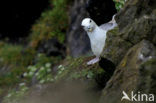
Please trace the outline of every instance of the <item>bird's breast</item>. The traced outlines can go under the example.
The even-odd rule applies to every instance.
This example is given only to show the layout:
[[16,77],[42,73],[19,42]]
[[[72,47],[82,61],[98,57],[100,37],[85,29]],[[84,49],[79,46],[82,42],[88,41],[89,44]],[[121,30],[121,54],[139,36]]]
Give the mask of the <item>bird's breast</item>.
[[91,48],[93,52],[96,56],[100,56],[103,50],[105,43],[106,38],[106,34],[107,33],[103,32],[99,31],[101,32],[97,32],[91,35],[93,36],[90,38],[91,46]]

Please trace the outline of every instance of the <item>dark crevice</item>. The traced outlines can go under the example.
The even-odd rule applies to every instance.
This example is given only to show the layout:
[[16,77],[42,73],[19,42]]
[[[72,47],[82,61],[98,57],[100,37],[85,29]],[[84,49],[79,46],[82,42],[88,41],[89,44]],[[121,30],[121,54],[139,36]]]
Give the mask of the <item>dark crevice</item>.
[[106,84],[112,76],[114,72],[116,67],[114,63],[109,60],[105,58],[101,58],[100,62],[99,63],[100,67],[104,69],[105,72],[98,75],[97,74],[95,79],[98,85],[98,87],[101,91],[106,85]]
[[43,42],[39,43],[39,47],[38,45],[37,50],[39,53],[44,53],[48,56],[56,56],[54,57],[59,56],[61,56],[59,57],[65,58],[66,54],[65,53],[66,49],[64,45],[60,43],[59,42],[56,38],[53,38],[45,41],[41,41]]
[[112,18],[112,17],[116,12],[117,14],[117,11],[115,7],[115,2],[114,4],[113,0],[88,0],[87,5],[86,3],[86,8],[91,18],[99,25],[109,22]]

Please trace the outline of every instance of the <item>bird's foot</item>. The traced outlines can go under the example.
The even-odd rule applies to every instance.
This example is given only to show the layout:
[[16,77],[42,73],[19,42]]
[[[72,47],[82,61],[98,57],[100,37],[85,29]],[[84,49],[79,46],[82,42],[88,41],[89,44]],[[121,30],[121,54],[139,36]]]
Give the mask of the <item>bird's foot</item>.
[[91,65],[96,63],[100,60],[99,57],[97,57],[93,59],[88,62],[87,61],[87,65]]

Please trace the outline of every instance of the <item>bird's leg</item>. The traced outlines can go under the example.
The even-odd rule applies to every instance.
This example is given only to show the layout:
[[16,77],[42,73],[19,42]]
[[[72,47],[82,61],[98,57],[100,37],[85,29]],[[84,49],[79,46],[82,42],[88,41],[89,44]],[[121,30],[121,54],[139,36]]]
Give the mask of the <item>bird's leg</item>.
[[91,65],[97,63],[100,59],[101,58],[97,57],[93,59],[88,62],[87,61],[87,65]]

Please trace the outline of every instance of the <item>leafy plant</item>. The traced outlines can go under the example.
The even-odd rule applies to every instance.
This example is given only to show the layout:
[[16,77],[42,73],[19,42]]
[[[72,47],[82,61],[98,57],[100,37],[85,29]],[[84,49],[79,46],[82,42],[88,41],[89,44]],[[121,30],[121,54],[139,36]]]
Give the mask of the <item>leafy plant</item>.
[[68,26],[68,22],[67,7],[68,0],[51,0],[50,3],[51,6],[52,4],[52,8],[42,13],[40,19],[35,22],[37,23],[33,25],[32,29],[32,33],[30,37],[32,47],[36,47],[40,41],[49,39],[50,38],[56,38],[62,43],[64,42],[65,38],[65,34]]
[[33,77],[34,75],[36,78],[39,82],[40,83],[52,82],[53,80],[53,78],[51,72],[51,65],[53,64],[50,63],[51,59],[47,57],[43,54],[38,54],[38,60],[36,64],[34,65],[32,65],[28,66],[28,72],[26,72],[22,75],[25,75],[23,76],[30,79],[30,81]]
[[126,0],[112,0],[115,2],[115,6],[118,11],[122,8],[123,8],[124,4],[125,4]]

